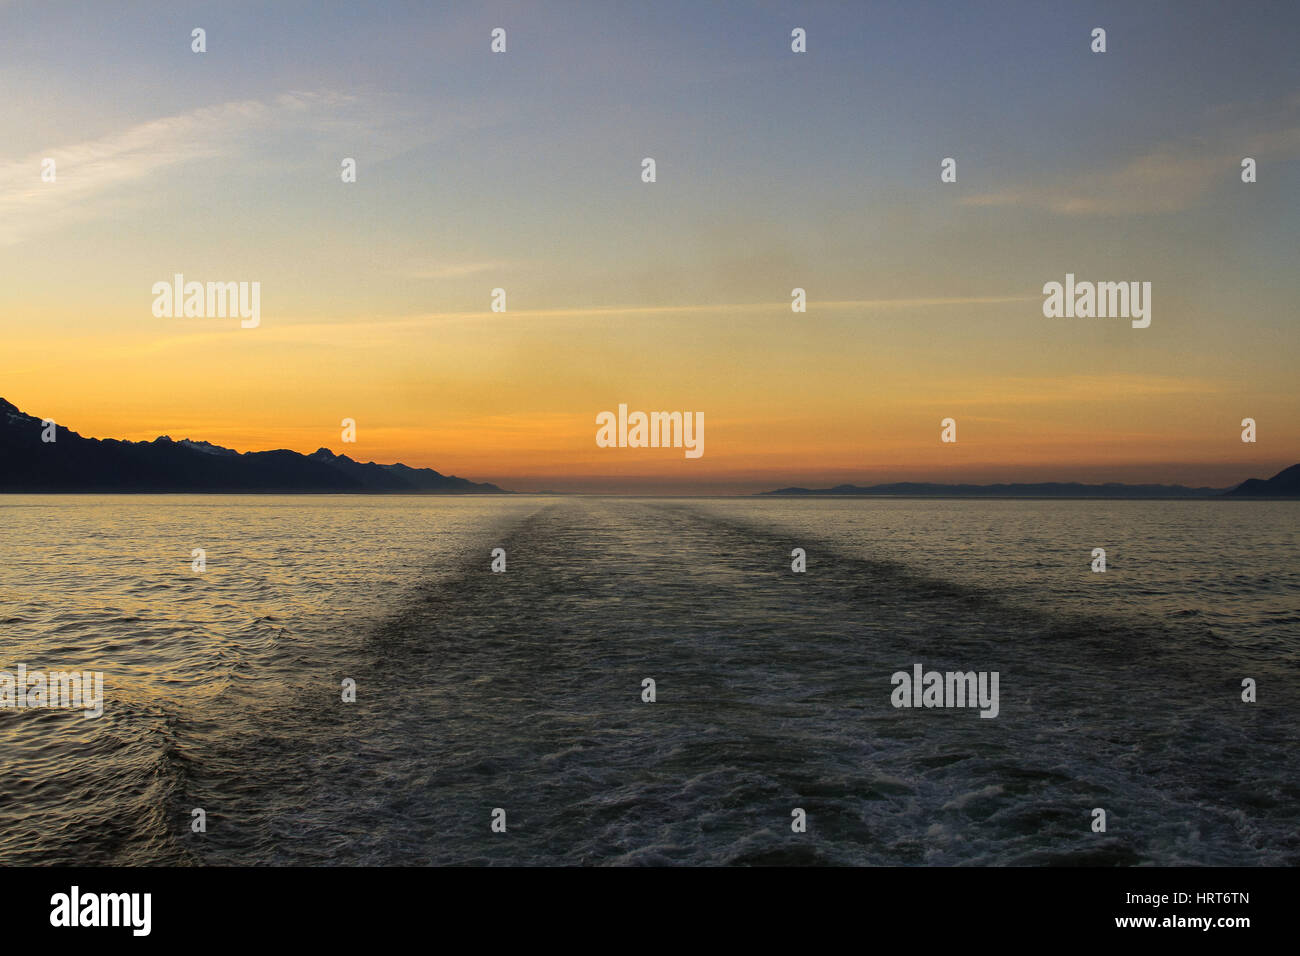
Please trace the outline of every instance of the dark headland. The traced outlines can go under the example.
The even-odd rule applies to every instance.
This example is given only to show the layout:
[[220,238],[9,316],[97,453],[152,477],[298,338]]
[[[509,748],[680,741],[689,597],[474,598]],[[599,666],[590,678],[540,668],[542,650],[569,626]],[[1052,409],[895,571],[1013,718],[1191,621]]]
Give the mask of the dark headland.
[[202,441],[175,440],[163,435],[150,443],[86,438],[62,426],[56,426],[55,441],[45,442],[42,421],[0,398],[0,493],[355,493],[508,494],[494,484],[478,483],[425,468],[359,462],[322,448],[308,456],[284,449],[241,453]]

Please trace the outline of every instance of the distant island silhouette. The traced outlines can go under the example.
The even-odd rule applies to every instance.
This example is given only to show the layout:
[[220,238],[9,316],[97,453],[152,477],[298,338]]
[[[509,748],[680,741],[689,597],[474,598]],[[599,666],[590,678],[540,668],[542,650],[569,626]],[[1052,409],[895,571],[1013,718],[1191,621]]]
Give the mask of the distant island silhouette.
[[154,492],[159,493],[358,493],[509,494],[499,487],[402,464],[362,463],[322,448],[308,456],[284,449],[241,453],[202,441],[174,440],[164,435],[149,443],[87,438],[56,424],[55,442],[42,441],[42,421],[0,398],[0,493]]
[[1250,497],[1285,498],[1300,497],[1300,463],[1289,467],[1267,480],[1251,478],[1234,487],[1219,489],[1206,487],[1192,488],[1180,485],[1109,483],[1091,484],[1060,482],[993,484],[989,485],[904,482],[864,486],[846,484],[824,489],[789,487],[761,493],[762,496],[888,496],[911,497],[1102,498],[1183,498]]

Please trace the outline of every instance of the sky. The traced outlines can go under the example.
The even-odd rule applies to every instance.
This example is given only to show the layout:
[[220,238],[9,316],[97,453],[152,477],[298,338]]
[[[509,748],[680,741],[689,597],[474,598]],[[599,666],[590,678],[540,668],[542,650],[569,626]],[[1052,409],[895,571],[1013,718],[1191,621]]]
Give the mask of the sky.
[[[401,461],[517,490],[684,494],[891,481],[1142,481],[1225,486],[1300,462],[1297,380],[1300,212],[1300,7],[1293,3],[478,3],[453,10],[429,3],[0,3],[0,397],[89,437],[202,439],[240,450],[330,448],[362,461]],[[1137,330],[1124,318],[1045,318],[1043,285],[1077,280],[1151,282],[1151,326]],[[181,273],[187,280],[260,283],[258,327],[219,317],[155,316],[153,285]],[[705,449],[598,447],[596,415],[619,408],[703,413]],[[1242,158],[1256,159],[1257,182],[1242,183]],[[792,289],[806,289],[807,312],[791,311]],[[957,442],[940,441],[942,419],[955,419]],[[1245,417],[1257,421],[1257,442],[1240,441]],[[941,160],[956,160],[956,182],[941,182]],[[791,51],[792,29],[805,29],[807,52]],[[507,31],[504,54],[489,49],[496,27]],[[193,29],[206,31],[206,53],[191,51]],[[1106,29],[1106,52],[1091,51],[1095,27]],[[356,421],[356,442],[342,442],[342,419]],[[506,290],[506,312],[490,310],[495,288]],[[656,181],[642,182],[643,158],[655,159]],[[356,182],[343,182],[343,159],[356,160]]]

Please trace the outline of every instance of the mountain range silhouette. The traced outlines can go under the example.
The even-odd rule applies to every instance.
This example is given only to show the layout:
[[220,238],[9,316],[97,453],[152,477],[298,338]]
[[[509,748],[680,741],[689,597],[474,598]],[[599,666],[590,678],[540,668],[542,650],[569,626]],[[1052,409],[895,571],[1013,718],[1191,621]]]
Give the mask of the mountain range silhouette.
[[[499,487],[404,464],[362,463],[323,447],[308,456],[285,449],[242,453],[204,441],[161,436],[150,443],[88,438],[56,424],[56,442],[44,442],[42,421],[0,398],[0,493],[93,492],[216,493],[363,493],[510,494]],[[1152,484],[1010,483],[986,485],[903,482],[865,486],[847,484],[825,489],[790,487],[761,493],[766,496],[862,495],[992,497],[1198,498],[1225,497],[1300,498],[1300,467],[1298,463],[1267,479],[1250,478],[1229,489]]]
[[42,421],[0,398],[0,492],[17,493],[73,492],[244,493],[368,493],[509,494],[493,484],[474,482],[426,468],[414,468],[401,464],[362,463],[322,448],[308,456],[285,449],[242,453],[203,441],[175,440],[163,435],[150,443],[87,438],[62,426],[55,426],[55,442],[44,442]]

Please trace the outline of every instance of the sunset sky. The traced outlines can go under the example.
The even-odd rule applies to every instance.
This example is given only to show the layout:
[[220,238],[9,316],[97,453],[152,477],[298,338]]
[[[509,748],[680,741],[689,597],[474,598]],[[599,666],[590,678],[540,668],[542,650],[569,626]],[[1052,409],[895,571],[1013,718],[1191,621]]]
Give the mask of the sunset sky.
[[[402,461],[517,490],[692,493],[887,481],[1114,480],[1226,485],[1300,462],[1300,344],[1300,7],[1295,4],[482,3],[452,13],[424,3],[51,3],[0,1],[0,397],[88,436],[148,440],[166,433],[248,450],[327,447],[363,461]],[[1150,281],[1152,323],[1135,330],[1126,319],[1044,318],[1042,286],[1069,273],[1088,281]],[[189,280],[261,282],[261,326],[242,330],[237,319],[154,317],[152,285],[179,272]],[[597,448],[595,416],[618,407],[705,413],[705,451]],[[807,29],[808,53],[790,52],[792,28]],[[940,183],[942,158],[957,159],[957,183]],[[957,444],[939,442],[944,417],[957,419]],[[507,30],[507,53],[489,52],[492,28]],[[1242,418],[1257,419],[1258,443],[1240,441]],[[357,420],[357,444],[340,442],[341,419]],[[791,313],[792,288],[807,289],[808,312]],[[506,289],[508,312],[488,311],[493,288]],[[641,158],[657,160],[657,183],[641,182]],[[1105,27],[1108,52],[1090,52],[1090,32]],[[1258,183],[1240,181],[1245,156],[1257,159]],[[357,159],[357,183],[340,181],[343,158]],[[207,53],[190,52],[193,28],[206,29]],[[57,181],[41,181],[43,158],[56,160]]]

